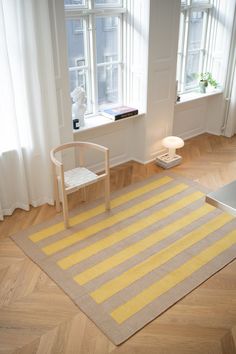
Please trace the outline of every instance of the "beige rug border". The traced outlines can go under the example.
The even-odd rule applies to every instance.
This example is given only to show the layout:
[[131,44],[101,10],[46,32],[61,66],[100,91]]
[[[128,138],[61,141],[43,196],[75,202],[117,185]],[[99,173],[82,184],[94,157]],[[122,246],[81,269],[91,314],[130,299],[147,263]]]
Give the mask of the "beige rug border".
[[[41,270],[45,272],[70,298],[95,324],[114,344],[118,345],[125,341],[130,337],[172,306],[228,264],[235,259],[236,247],[233,247],[214,259],[201,269],[194,273],[194,281],[189,282],[188,278],[184,281],[180,283],[169,291],[163,304],[155,304],[155,301],[148,306],[150,309],[148,318],[142,317],[136,320],[135,326],[132,322],[132,328],[129,327],[128,322],[126,328],[118,326],[112,318],[106,313],[101,310],[97,311],[97,306],[94,312],[94,304],[91,298],[89,302],[89,296],[85,294],[87,298],[85,303],[79,303],[83,292],[83,287],[78,291],[78,284],[72,285],[71,280],[65,281],[58,272],[55,266],[52,265],[51,269],[47,270],[44,269],[43,259],[39,259],[30,246],[29,239],[27,247],[22,245],[23,242],[22,237],[26,240],[28,235],[59,222],[63,221],[62,216],[56,216],[50,220],[27,229],[11,236],[11,237],[22,250],[26,256],[39,266]],[[117,197],[125,193],[136,189],[152,181],[163,177],[168,176],[187,184],[191,187],[196,188],[204,193],[209,192],[206,188],[193,181],[189,180],[170,171],[166,171],[141,180],[143,181],[136,182],[117,191],[112,193],[112,197]],[[79,212],[83,212],[95,207],[103,202],[103,197],[93,202],[81,205],[69,213],[71,217]],[[24,248],[31,248],[31,255],[27,254]],[[64,230],[65,235],[70,234],[70,230]],[[212,273],[212,267],[214,267],[214,273]],[[78,292],[81,294],[78,297]]]

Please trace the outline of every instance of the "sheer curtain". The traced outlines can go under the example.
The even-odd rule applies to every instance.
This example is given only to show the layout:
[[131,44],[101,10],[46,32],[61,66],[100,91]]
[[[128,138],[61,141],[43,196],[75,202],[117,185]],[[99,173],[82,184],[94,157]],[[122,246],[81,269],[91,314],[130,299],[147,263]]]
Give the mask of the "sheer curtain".
[[30,205],[36,206],[46,203],[53,203],[53,193],[49,155],[50,149],[59,143],[59,127],[57,109],[51,39],[48,5],[48,0],[0,0],[0,129],[0,221],[6,215],[11,215],[15,208],[20,208],[28,210]]

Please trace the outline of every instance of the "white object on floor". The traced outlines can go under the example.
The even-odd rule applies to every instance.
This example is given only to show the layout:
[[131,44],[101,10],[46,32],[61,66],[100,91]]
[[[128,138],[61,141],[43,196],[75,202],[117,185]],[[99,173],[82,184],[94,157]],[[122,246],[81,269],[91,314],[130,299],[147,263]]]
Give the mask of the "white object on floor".
[[177,165],[182,161],[182,157],[181,156],[176,154],[176,149],[184,146],[184,142],[181,138],[174,136],[168,136],[162,140],[162,145],[166,148],[168,148],[168,153],[166,153],[157,157],[156,162],[158,165],[162,167],[167,169]]

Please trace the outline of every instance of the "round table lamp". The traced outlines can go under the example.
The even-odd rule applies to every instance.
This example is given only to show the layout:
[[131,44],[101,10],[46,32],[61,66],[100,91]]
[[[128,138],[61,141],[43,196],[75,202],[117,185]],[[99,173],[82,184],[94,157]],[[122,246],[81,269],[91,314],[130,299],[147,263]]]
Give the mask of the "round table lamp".
[[182,157],[181,156],[176,154],[176,149],[180,148],[184,146],[184,142],[181,138],[174,136],[168,136],[162,140],[162,145],[169,150],[168,151],[168,152],[164,154],[157,157],[156,162],[159,165],[164,168],[169,168],[178,165],[182,161]]

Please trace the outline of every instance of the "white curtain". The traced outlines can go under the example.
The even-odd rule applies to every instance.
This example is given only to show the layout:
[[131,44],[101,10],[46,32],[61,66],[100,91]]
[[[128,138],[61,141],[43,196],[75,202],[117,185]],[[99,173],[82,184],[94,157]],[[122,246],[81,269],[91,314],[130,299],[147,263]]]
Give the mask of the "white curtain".
[[30,205],[36,206],[46,203],[53,204],[53,193],[49,153],[50,149],[59,143],[59,130],[53,62],[49,15],[48,0],[0,0],[0,221],[6,215],[11,215],[15,208],[20,208],[28,210]]

